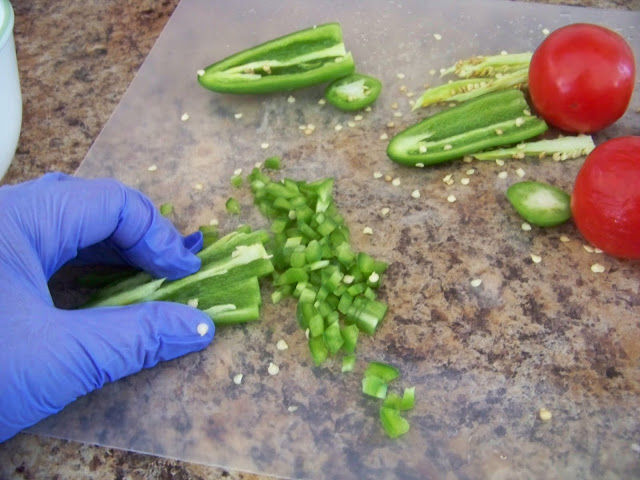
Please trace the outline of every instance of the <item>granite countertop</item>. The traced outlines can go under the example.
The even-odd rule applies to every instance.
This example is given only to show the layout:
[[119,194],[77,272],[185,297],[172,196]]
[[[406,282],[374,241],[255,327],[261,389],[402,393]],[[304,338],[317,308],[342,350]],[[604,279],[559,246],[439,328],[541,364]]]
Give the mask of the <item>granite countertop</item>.
[[[19,147],[15,158],[2,183],[11,184],[34,178],[53,170],[74,173],[117,105],[176,6],[179,0],[106,2],[95,0],[55,3],[33,0],[13,3],[16,15],[15,36],[24,102],[23,125]],[[264,477],[129,452],[26,434],[21,434],[0,445],[0,479],[62,478],[69,479],[196,479],[232,478],[255,479]],[[640,0],[550,1],[539,2],[546,3],[632,10],[640,10]]]

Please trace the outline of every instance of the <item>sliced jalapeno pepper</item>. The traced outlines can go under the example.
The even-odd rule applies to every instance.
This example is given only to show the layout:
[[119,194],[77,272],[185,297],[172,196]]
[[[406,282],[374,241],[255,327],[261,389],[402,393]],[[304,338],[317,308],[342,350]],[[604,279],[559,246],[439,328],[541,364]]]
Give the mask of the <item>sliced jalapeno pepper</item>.
[[269,41],[249,49],[239,52],[209,66],[198,72],[198,81],[204,87],[212,91],[240,94],[256,94],[292,90],[334,80],[354,72],[354,62],[351,53],[346,51],[343,41],[341,26],[337,23],[330,23],[295,32]]
[[378,97],[382,88],[381,82],[377,79],[370,76],[355,73],[335,80],[326,88],[325,97],[327,101],[339,109],[347,111],[354,111],[362,109],[372,104]]
[[509,201],[516,210],[527,222],[540,227],[549,227],[558,225],[567,221],[571,216],[570,199],[570,195],[558,188],[542,182],[532,181],[523,181],[511,185],[507,190],[506,194]]
[[545,132],[549,126],[540,118],[531,114],[523,93],[519,90],[513,89],[504,91],[489,93],[433,115],[399,133],[392,138],[387,148],[387,154],[392,160],[405,165],[421,166],[437,164],[479,152],[488,148],[515,144]]

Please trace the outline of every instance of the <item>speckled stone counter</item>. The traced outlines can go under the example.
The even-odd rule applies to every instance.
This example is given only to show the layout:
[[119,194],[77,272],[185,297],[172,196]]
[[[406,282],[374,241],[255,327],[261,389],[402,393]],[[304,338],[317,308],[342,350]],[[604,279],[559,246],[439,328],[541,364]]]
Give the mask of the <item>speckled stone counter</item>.
[[[36,177],[50,170],[75,171],[114,110],[177,4],[177,1],[69,2],[48,5],[40,1],[13,2],[16,13],[15,32],[24,101],[23,129],[17,155],[3,182],[13,183]],[[484,281],[484,295],[455,298],[463,293],[454,289],[444,290],[426,286],[422,294],[427,298],[461,301],[468,306],[452,315],[465,320],[444,329],[438,319],[450,314],[436,310],[421,312],[435,321],[430,334],[449,336],[443,344],[433,343],[434,350],[449,348],[450,365],[452,374],[463,375],[466,363],[480,361],[472,355],[483,356],[482,363],[491,366],[502,378],[487,398],[466,408],[458,405],[452,407],[463,415],[458,425],[462,433],[469,431],[467,444],[459,434],[451,448],[457,455],[447,460],[459,465],[470,455],[471,425],[481,423],[474,436],[489,435],[508,438],[507,429],[514,429],[523,412],[506,408],[502,411],[515,416],[502,422],[482,421],[482,417],[497,413],[484,407],[492,404],[511,405],[502,397],[513,392],[508,378],[515,375],[519,361],[526,366],[537,363],[530,357],[541,356],[541,349],[555,347],[553,343],[570,334],[571,326],[557,325],[533,296],[519,290],[530,280],[546,295],[541,279],[513,268],[510,279],[517,287],[501,290],[501,278],[489,274]],[[229,472],[216,468],[22,433],[0,446],[0,478],[130,479],[263,478],[241,472]],[[539,390],[529,392],[533,397],[580,384],[585,391],[584,402],[588,404],[590,394],[608,390],[617,399],[637,393],[638,371],[637,361],[615,358],[620,346],[607,344],[610,337],[594,328],[593,337],[580,340],[598,345],[594,350],[555,351],[556,365],[548,365],[553,385],[549,387],[539,378]],[[509,326],[497,326],[497,319],[484,314],[496,306],[483,303],[500,295],[520,295],[528,300],[521,304],[521,314],[536,319],[529,332],[518,331],[519,338],[509,338]],[[621,459],[598,457],[590,472],[640,476],[630,468],[637,464],[638,432],[620,431]],[[561,404],[548,406],[576,419],[572,434],[577,449],[598,450],[598,438],[589,439],[589,432],[577,428],[581,405]],[[636,304],[626,310],[638,313],[637,282],[625,284],[625,275],[638,274],[637,266],[626,266],[613,273],[615,281],[627,287],[618,300],[628,299],[635,288]],[[640,10],[640,0],[590,2],[544,2],[607,8]],[[530,417],[529,436],[552,439],[553,429]],[[403,248],[410,248],[411,229],[388,241]],[[564,315],[577,321],[581,311],[578,299],[568,303]],[[577,355],[580,366],[591,364],[591,368],[562,370],[563,360]],[[444,428],[452,425],[428,415],[421,421],[429,428]],[[498,464],[506,459],[501,451],[485,452],[488,463]],[[506,469],[491,468],[495,478],[511,478],[519,472]],[[475,265],[476,269],[489,271],[505,260],[488,258],[487,264]],[[520,478],[547,477],[543,464],[538,472],[527,472]],[[398,318],[409,332],[416,327],[414,318]],[[400,345],[410,350],[418,338],[402,338]],[[450,345],[465,342],[471,353],[464,354]],[[390,281],[390,296],[399,284],[397,271]],[[481,333],[465,341],[465,329],[474,328]],[[460,267],[461,260],[442,257],[442,261],[452,262],[452,271]],[[452,378],[461,390],[475,387]],[[541,247],[553,240],[552,235],[540,240]],[[543,340],[540,332],[544,330],[554,333]],[[621,351],[634,352],[633,346],[624,345]],[[571,248],[574,253],[582,247],[576,242]],[[472,319],[476,316],[485,319],[476,325]],[[566,297],[571,293],[567,290],[556,294]],[[514,348],[512,342],[518,342],[526,347]],[[603,421],[610,420],[603,407]],[[616,459],[625,464],[616,469]],[[580,300],[586,305],[590,299],[585,297]],[[534,375],[526,371],[520,375]]]

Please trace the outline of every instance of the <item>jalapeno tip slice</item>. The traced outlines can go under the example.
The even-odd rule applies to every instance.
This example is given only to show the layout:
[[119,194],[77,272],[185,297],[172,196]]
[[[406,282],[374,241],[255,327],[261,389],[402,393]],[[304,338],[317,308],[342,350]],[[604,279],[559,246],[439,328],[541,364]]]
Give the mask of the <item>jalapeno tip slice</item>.
[[382,83],[376,78],[358,73],[354,73],[333,81],[327,88],[325,92],[325,97],[327,101],[339,109],[347,111],[355,111],[360,110],[374,103],[378,97],[382,88]]

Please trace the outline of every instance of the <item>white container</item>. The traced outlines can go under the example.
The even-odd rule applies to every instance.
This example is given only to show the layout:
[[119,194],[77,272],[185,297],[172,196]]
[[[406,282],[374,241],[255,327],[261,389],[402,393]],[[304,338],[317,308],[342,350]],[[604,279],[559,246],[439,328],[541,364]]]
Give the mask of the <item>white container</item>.
[[20,134],[22,119],[22,101],[13,32],[14,20],[14,13],[11,5],[8,0],[0,0],[0,180],[4,176],[15,154]]

